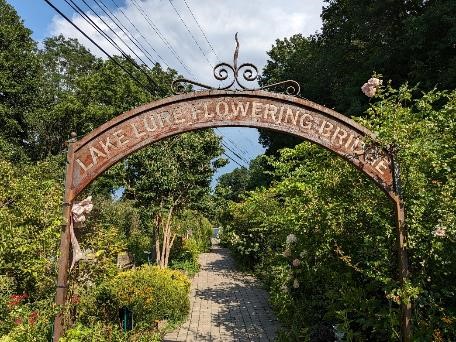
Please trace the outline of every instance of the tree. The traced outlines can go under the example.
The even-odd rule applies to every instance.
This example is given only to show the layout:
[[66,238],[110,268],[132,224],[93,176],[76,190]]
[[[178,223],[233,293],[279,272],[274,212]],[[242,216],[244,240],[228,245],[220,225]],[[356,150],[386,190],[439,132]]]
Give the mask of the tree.
[[[34,110],[37,103],[37,96],[40,84],[40,64],[37,55],[36,44],[31,37],[31,31],[25,27],[13,8],[4,0],[0,0],[0,140],[4,143],[0,143],[0,147],[5,147],[9,151],[1,152],[12,157],[20,155],[16,148],[27,148],[32,142],[28,133],[27,118]],[[17,153],[9,154],[15,148]]]
[[170,252],[177,234],[178,227],[173,224],[173,217],[185,208],[198,209],[198,205],[209,191],[210,182],[215,169],[210,162],[221,154],[220,138],[215,135],[211,130],[190,133],[186,133],[155,144],[129,157],[125,163],[126,182],[125,197],[136,200],[139,206],[147,210],[147,215],[151,218],[153,234],[156,240],[155,250],[157,263],[162,267],[167,267]]

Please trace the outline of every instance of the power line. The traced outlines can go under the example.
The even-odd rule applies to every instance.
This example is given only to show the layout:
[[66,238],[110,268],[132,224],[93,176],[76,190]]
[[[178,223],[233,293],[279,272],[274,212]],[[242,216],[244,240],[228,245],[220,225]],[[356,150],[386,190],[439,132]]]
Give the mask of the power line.
[[211,67],[213,68],[213,66],[211,62],[209,60],[206,54],[196,39],[187,25],[180,14],[177,9],[172,2],[172,0],[168,0],[172,7],[182,23],[185,27],[197,46]]
[[222,141],[222,145],[227,149],[240,160],[245,163],[247,164],[250,163],[234,151],[223,142],[223,139]]
[[[145,66],[146,64],[138,54],[119,36],[115,30],[111,28],[108,24],[86,1],[87,0],[82,0],[82,1],[92,13],[94,13],[97,18],[104,24],[107,26],[110,31],[114,33],[114,35],[132,52]],[[146,56],[152,64],[155,64],[156,62],[147,57],[147,54]],[[139,50],[142,51],[141,48],[132,41]],[[75,3],[71,0],[70,0],[73,4]]]
[[[112,0],[110,1],[115,5],[125,18],[147,44],[163,63],[169,68],[171,68],[170,67],[166,61],[150,43],[137,27],[128,17],[122,9]],[[102,0],[100,0],[100,2],[115,18],[115,16],[112,12]],[[129,32],[130,32],[121,22],[117,17],[116,20]],[[98,0],[94,0],[97,4],[98,4]]]
[[[148,24],[157,35],[162,41],[166,47],[170,50],[172,54],[176,59],[189,74],[194,75],[187,65],[183,61],[176,51],[172,46],[167,39],[161,32],[158,27],[151,19],[147,13],[141,5],[136,2],[137,1],[132,0],[132,3],[144,18]],[[128,17],[122,9],[114,0],[110,0],[118,9],[127,20],[134,26],[135,26]],[[148,45],[153,49],[149,42]],[[137,29],[138,33],[140,31]]]
[[228,159],[232,161],[240,167],[242,168],[246,166],[242,165],[238,162],[232,158],[225,152],[222,154],[225,155]]
[[[128,75],[139,85],[143,88],[149,91],[151,95],[154,95],[155,90],[146,85],[145,85],[120,63],[108,53],[98,44],[91,38],[81,29],[74,23],[62,12],[48,0],[43,0],[51,7],[61,16],[69,23],[75,28],[86,38],[101,51],[111,60],[118,66]],[[159,89],[161,88],[155,83],[153,84]]]
[[237,147],[240,152],[245,156],[247,156],[247,151],[236,144],[231,138],[227,136],[228,137],[226,137],[229,142],[233,145]]
[[233,147],[235,149],[241,154],[245,157],[245,158],[242,158],[243,161],[248,163],[247,159],[244,159],[247,158],[249,158],[246,151],[242,149],[232,140],[227,136],[224,135],[222,131],[218,128],[217,127],[214,129],[218,131],[221,136],[229,142]]
[[196,23],[202,34],[212,51],[216,57],[219,62],[220,60],[212,45],[208,39],[203,29],[196,18],[196,17],[190,7],[186,0],[184,0],[184,2],[191,15]]
[[[114,47],[119,51],[125,59],[147,77],[147,79],[158,88],[160,88],[156,82],[151,78],[149,74],[145,72],[143,68],[138,65],[130,56],[126,54],[120,46],[93,21],[77,4],[75,4],[73,0],[63,0],[74,10],[99,33]],[[140,59],[144,64],[147,67],[142,59]]]
[[[108,16],[111,21],[121,30],[138,49],[140,49],[153,64],[157,62],[150,60],[153,58],[147,50],[139,41],[112,12],[102,1],[98,2],[98,0],[93,0],[96,4],[103,12],[104,14]],[[160,55],[159,55],[152,46],[152,49],[163,62],[169,69],[169,67]]]

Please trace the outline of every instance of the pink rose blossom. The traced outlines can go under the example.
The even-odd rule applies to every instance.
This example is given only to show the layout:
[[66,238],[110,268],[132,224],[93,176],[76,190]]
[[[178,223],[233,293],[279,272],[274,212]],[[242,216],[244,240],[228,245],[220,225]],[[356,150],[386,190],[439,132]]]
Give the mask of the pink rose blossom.
[[367,83],[372,86],[375,87],[380,87],[378,86],[382,85],[382,80],[381,80],[377,78],[370,78]]
[[376,94],[377,89],[382,85],[382,80],[379,79],[374,77],[375,78],[370,78],[366,84],[365,82],[361,88],[362,92],[367,96],[371,98],[372,97]]
[[294,267],[299,267],[301,263],[302,262],[298,259],[294,259],[292,263]]
[[375,95],[376,91],[376,87],[373,86],[368,83],[364,83],[362,87],[361,88],[362,92],[367,96],[371,98],[372,97]]

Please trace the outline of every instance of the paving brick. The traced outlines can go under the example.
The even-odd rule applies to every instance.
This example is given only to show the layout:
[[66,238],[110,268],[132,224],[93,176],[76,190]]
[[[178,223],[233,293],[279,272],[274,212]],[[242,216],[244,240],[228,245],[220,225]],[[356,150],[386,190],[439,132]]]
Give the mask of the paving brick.
[[221,341],[225,342],[236,341],[274,341],[279,325],[268,303],[268,294],[254,277],[236,271],[233,259],[227,249],[214,245],[210,253],[203,253],[200,257],[201,268],[199,273],[193,278],[190,292],[191,310],[188,319],[181,327],[166,335],[164,341]]

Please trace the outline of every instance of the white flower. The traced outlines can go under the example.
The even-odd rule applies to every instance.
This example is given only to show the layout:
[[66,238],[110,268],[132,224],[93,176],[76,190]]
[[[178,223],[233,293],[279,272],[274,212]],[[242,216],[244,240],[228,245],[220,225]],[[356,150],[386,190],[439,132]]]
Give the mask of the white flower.
[[295,235],[293,234],[289,234],[286,239],[286,244],[291,244],[297,242],[297,239]]
[[290,257],[291,256],[291,252],[290,249],[287,248],[284,252],[283,255],[286,257]]
[[305,252],[303,251],[298,255],[302,258],[306,257],[305,256]]
[[297,289],[298,287],[299,289],[299,281],[296,279],[294,279],[293,284],[293,288]]
[[288,288],[285,284],[281,286],[281,290],[283,293],[287,293],[288,292]]
[[439,237],[445,237],[446,235],[446,228],[441,226],[437,226],[435,231],[433,233],[434,236]]
[[299,267],[301,263],[302,262],[298,259],[294,259],[292,263],[294,267]]

